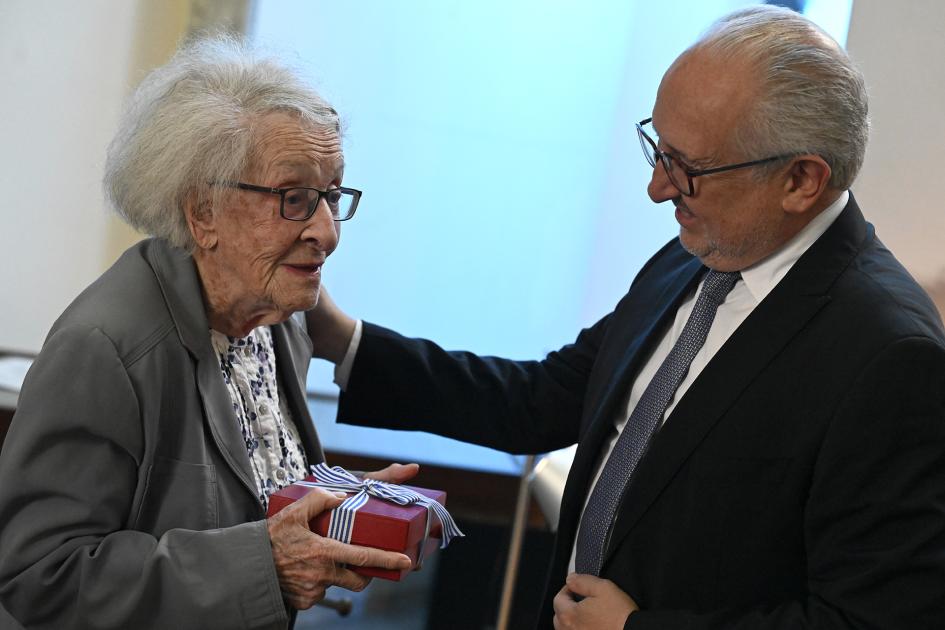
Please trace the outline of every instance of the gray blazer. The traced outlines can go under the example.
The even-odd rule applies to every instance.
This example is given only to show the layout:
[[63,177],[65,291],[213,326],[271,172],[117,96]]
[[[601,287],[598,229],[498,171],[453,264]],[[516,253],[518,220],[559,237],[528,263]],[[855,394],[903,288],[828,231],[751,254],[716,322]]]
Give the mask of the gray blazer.
[[[24,384],[17,411],[0,456],[0,602],[23,626],[41,628],[286,628],[290,618],[280,592],[263,511],[258,499],[247,453],[210,339],[199,280],[191,256],[154,238],[135,245],[66,309],[51,331]],[[303,395],[312,346],[303,326],[292,319],[272,327],[280,383],[311,463],[325,460]]]

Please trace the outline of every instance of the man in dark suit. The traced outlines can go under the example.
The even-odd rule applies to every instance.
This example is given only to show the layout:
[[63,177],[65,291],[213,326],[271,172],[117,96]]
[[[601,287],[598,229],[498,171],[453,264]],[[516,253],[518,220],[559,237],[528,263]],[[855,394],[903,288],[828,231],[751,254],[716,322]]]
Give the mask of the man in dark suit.
[[542,361],[512,361],[457,352],[350,319],[326,299],[308,318],[317,354],[339,363],[340,421],[373,426],[423,430],[514,452],[542,452],[579,443],[565,490],[540,627],[664,629],[945,628],[945,332],[931,302],[866,223],[849,189],[863,160],[868,132],[866,89],[861,76],[840,46],[807,20],[787,10],[769,7],[743,10],[722,19],[669,68],[660,86],[652,116],[638,125],[641,144],[654,170],[648,191],[654,202],[672,201],[681,234],[650,258],[614,311]]

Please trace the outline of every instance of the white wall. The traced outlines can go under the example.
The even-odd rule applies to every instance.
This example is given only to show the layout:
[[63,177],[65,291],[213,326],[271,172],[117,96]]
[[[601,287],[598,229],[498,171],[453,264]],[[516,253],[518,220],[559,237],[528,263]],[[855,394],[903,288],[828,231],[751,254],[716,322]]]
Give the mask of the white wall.
[[920,282],[940,292],[945,285],[945,209],[941,201],[945,177],[945,3],[940,0],[855,0],[847,48],[865,73],[871,97],[872,136],[863,170],[853,189],[866,217],[875,224],[880,237]]
[[0,272],[0,294],[4,303],[0,317],[0,348],[37,350],[55,317],[85,285],[92,281],[105,267],[107,219],[100,186],[105,147],[115,127],[129,72],[128,64],[134,3],[102,0],[77,2],[4,0],[0,4],[0,138],[0,248],[4,263]]
[[[105,148],[116,124],[121,101],[143,68],[141,43],[161,28],[162,12],[180,12],[180,2],[149,0],[0,0],[0,221],[0,249],[4,263],[0,269],[0,348],[37,351],[51,323],[72,298],[108,266],[115,255],[117,238],[101,197],[100,184]],[[868,218],[875,223],[881,236],[920,281],[931,285],[945,278],[945,211],[934,201],[945,178],[945,70],[945,3],[938,0],[855,0],[848,47],[865,72],[871,91],[874,134],[864,170],[854,189]]]

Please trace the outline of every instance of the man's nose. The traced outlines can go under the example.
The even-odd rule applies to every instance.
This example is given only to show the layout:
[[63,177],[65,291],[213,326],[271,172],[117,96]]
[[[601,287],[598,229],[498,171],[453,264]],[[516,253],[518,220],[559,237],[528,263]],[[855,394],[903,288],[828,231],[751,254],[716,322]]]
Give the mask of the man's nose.
[[654,203],[661,203],[679,196],[680,192],[670,180],[667,174],[662,161],[660,159],[654,168],[647,190],[649,196]]

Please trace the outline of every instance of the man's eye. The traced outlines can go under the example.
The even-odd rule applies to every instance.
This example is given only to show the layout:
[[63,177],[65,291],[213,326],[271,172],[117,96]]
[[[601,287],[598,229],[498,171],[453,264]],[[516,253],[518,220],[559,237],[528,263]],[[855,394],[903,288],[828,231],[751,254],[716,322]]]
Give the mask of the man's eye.
[[685,172],[691,172],[697,170],[690,165],[680,160],[679,158],[671,156],[675,167]]

